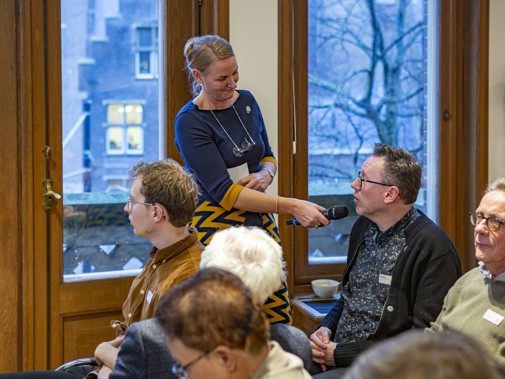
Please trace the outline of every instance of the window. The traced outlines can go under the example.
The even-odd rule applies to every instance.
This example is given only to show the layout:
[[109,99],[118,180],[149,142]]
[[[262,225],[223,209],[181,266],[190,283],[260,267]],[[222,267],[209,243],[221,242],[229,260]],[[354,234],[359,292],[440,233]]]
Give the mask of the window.
[[[427,12],[428,0],[389,1],[379,0],[366,2],[353,0],[308,0],[308,194],[310,200],[327,206],[336,205],[347,205],[351,213],[347,219],[333,222],[329,227],[309,231],[308,264],[337,263],[346,263],[349,232],[357,217],[352,200],[353,190],[350,186],[365,159],[371,154],[375,141],[405,148],[417,154],[426,172],[427,137],[430,131],[425,114],[427,100],[426,83],[433,83],[427,77],[428,72],[426,42],[433,20],[432,14]],[[416,206],[425,212],[428,195],[424,181]]]
[[137,27],[135,30],[135,74],[138,79],[150,79],[158,77],[158,29],[155,25],[150,27]]
[[[129,170],[141,160],[154,161],[164,156],[160,141],[165,141],[164,124],[160,119],[159,102],[165,87],[157,79],[158,42],[157,27],[140,27],[163,19],[158,0],[137,2],[125,1],[108,1],[66,0],[61,2],[62,115],[63,151],[63,269],[65,281],[85,280],[116,276],[131,275],[140,269],[147,260],[151,244],[146,240],[135,235],[124,209],[130,189]],[[135,80],[139,74],[153,79],[148,81]],[[127,38],[127,31],[135,31],[133,39]],[[137,71],[132,70],[133,61],[137,60]],[[120,8],[122,17],[117,17]],[[146,152],[145,145],[151,146]],[[132,39],[135,46],[132,50]]]
[[[474,267],[472,232],[467,221],[467,214],[474,209],[487,180],[487,42],[487,4],[479,1],[459,2],[413,0],[404,2],[424,6],[423,21],[429,25],[423,40],[425,47],[424,54],[427,81],[425,107],[433,110],[423,115],[427,127],[420,158],[425,166],[423,195],[417,200],[423,203],[429,215],[445,229],[457,247],[465,270]],[[281,195],[309,199],[309,92],[309,49],[309,16],[311,0],[282,0],[279,16],[279,95],[283,100],[283,106],[279,108],[279,191]],[[310,291],[310,280],[321,277],[339,278],[345,266],[344,258],[341,263],[309,264],[309,231],[303,228],[294,228],[285,224],[287,219],[281,216],[279,225],[289,273],[288,282],[293,294]],[[343,201],[353,211],[354,204],[323,194],[325,201],[318,201],[324,206],[331,206]],[[331,3],[334,7],[350,4],[360,7],[366,2],[338,0]],[[399,1],[376,1],[369,1],[377,7],[394,7]],[[345,233],[341,234],[335,243],[345,243]],[[348,54],[349,50],[339,48],[341,54]],[[350,17],[346,22],[357,21]],[[337,222],[347,222],[350,217]],[[331,64],[339,65],[337,59]],[[335,137],[345,138],[346,134]],[[330,79],[325,84],[333,84]]]
[[143,107],[139,104],[107,104],[107,140],[106,144],[107,148],[107,154],[142,154],[144,150],[143,145]]

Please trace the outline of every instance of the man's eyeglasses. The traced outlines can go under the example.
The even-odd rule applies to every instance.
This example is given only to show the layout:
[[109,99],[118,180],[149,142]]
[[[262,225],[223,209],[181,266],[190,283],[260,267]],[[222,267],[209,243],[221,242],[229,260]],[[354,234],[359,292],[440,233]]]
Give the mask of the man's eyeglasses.
[[392,184],[388,184],[374,181],[366,179],[361,176],[361,171],[358,171],[358,175],[357,177],[359,180],[360,181],[359,186],[362,187],[364,181],[365,182],[371,183],[384,186],[393,186]]
[[203,353],[185,365],[183,366],[178,362],[173,363],[172,368],[172,373],[178,377],[180,379],[186,379],[186,371],[193,365],[198,361],[210,353],[207,352]]
[[470,221],[473,226],[476,226],[481,223],[482,220],[486,220],[486,227],[487,227],[489,231],[497,231],[505,221],[502,220],[494,216],[486,217],[485,218],[481,212],[471,212],[470,215]]
[[155,205],[155,203],[142,202],[134,201],[130,198],[128,198],[126,205],[128,211],[131,211],[133,207],[134,204],[141,204],[151,206]]

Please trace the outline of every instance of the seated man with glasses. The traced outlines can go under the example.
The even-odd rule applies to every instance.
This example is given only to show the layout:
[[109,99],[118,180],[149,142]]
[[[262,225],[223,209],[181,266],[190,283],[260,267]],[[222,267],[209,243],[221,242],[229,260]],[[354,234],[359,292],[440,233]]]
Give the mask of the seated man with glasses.
[[142,162],[131,168],[130,177],[134,180],[129,198],[124,209],[127,214],[135,234],[148,240],[153,244],[149,259],[140,274],[134,279],[127,298],[123,305],[124,322],[115,321],[111,324],[116,330],[118,336],[115,340],[101,343],[95,351],[95,355],[101,366],[100,377],[106,377],[115,364],[119,347],[123,340],[126,328],[135,322],[153,317],[159,298],[171,288],[196,273],[199,268],[203,245],[199,242],[196,230],[188,226],[192,219],[198,199],[198,188],[195,180],[182,166],[172,159],[149,163]]
[[268,341],[270,326],[262,309],[262,303],[243,282],[238,276],[222,268],[211,267],[201,269],[196,275],[170,290],[160,301],[156,316],[167,336],[166,340],[169,352],[174,360],[171,372],[179,378],[204,379],[212,378],[243,379],[259,379],[263,378],[280,379],[306,379],[311,378],[308,372],[304,369],[302,360],[295,355],[285,352],[276,341]]
[[452,330],[474,337],[505,367],[505,306],[505,225],[505,178],[499,178],[489,185],[476,211],[471,213],[470,221],[474,227],[475,255],[478,265],[460,278],[450,290],[445,298],[443,308],[437,319],[431,326],[431,330],[438,331]]
[[[351,232],[347,260],[347,266],[343,274],[341,295],[335,306],[330,310],[318,328],[310,337],[314,361],[313,372],[317,378],[337,378],[346,369],[334,369],[349,366],[357,355],[375,343],[410,329],[428,327],[441,311],[444,297],[461,274],[461,267],[458,254],[450,239],[444,231],[413,205],[417,198],[422,178],[422,167],[414,155],[403,149],[377,143],[372,154],[363,164],[358,176],[350,185],[354,190],[354,200],[358,217]],[[333,369],[321,374],[329,368]]]
[[[75,379],[99,377],[107,379],[117,359],[119,348],[123,341],[125,329],[136,322],[153,317],[160,297],[171,288],[195,274],[199,269],[203,245],[199,242],[196,230],[188,226],[195,212],[198,196],[198,187],[192,175],[174,160],[168,159],[149,163],[142,162],[131,168],[130,177],[134,180],[129,197],[124,209],[127,214],[135,234],[150,241],[153,246],[149,254],[149,258],[140,274],[134,279],[127,298],[123,305],[124,322],[116,321],[111,322],[111,326],[115,329],[118,336],[114,340],[100,343],[95,351],[95,356],[100,366],[98,372],[95,366],[85,366],[71,367],[63,371],[33,371],[4,374],[0,374],[0,378],[56,378]],[[162,368],[166,362],[159,362]],[[150,367],[155,371],[159,367]]]

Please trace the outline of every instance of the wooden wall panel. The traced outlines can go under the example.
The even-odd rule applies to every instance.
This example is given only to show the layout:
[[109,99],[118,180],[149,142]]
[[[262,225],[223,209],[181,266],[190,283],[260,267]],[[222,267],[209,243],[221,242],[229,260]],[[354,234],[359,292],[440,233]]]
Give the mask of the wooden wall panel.
[[[63,362],[67,362],[77,357],[81,358],[93,356],[99,341],[110,341],[116,337],[115,331],[109,326],[111,320],[123,320],[122,312],[110,312],[106,313],[89,315],[82,315],[63,318],[63,334],[65,337],[62,342],[63,350]],[[80,341],[77,343],[74,341]]]
[[21,257],[19,253],[20,229],[21,222],[19,212],[20,206],[19,153],[19,131],[18,102],[19,92],[17,80],[18,75],[17,64],[17,43],[16,0],[1,0],[0,5],[0,65],[3,72],[0,76],[0,101],[2,112],[2,124],[0,128],[0,161],[2,165],[2,172],[0,215],[0,234],[2,241],[0,248],[0,265],[1,269],[0,292],[2,296],[0,311],[1,326],[0,333],[0,371],[14,370],[18,368],[20,363],[19,348],[20,350],[19,333],[21,320],[20,315],[17,311],[20,297],[20,271]]

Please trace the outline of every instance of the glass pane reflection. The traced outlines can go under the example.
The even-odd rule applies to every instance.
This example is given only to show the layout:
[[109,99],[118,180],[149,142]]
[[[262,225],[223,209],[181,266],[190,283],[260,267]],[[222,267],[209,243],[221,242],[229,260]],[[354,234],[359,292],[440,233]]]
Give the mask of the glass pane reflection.
[[[134,1],[130,0],[61,0],[62,104],[63,161],[63,241],[64,280],[69,281],[133,274],[144,266],[151,246],[148,241],[135,236],[124,208],[130,190],[129,169],[140,160],[149,161],[160,159],[159,139],[164,137],[160,130],[158,103],[160,90],[158,76],[153,67],[158,67],[158,28],[159,12],[157,0]],[[137,76],[139,53],[146,54],[142,71],[150,75]],[[153,148],[143,151],[146,144]]]
[[[309,72],[308,105],[308,154],[309,199],[324,206],[347,205],[351,215],[345,219],[332,222],[329,228],[309,229],[309,264],[345,263],[349,236],[353,221],[357,218],[352,200],[353,191],[350,186],[365,159],[371,155],[375,141],[405,148],[416,153],[423,166],[424,175],[430,180],[436,176],[426,174],[428,149],[431,143],[428,116],[435,110],[426,108],[428,82],[428,32],[434,25],[434,15],[428,6],[436,2],[429,0],[411,0],[401,1],[309,0],[308,68]],[[428,194],[426,181],[422,187],[416,205],[420,209],[427,211]]]

